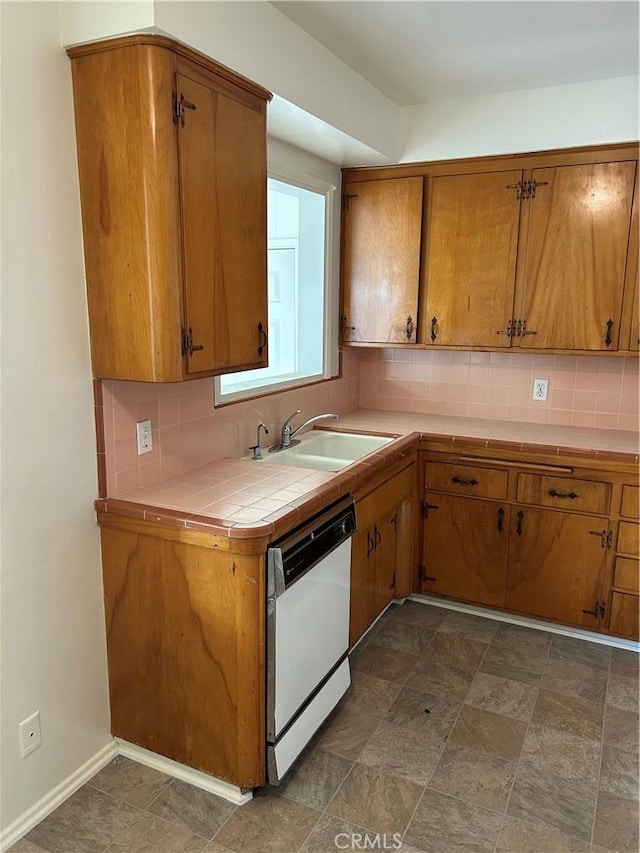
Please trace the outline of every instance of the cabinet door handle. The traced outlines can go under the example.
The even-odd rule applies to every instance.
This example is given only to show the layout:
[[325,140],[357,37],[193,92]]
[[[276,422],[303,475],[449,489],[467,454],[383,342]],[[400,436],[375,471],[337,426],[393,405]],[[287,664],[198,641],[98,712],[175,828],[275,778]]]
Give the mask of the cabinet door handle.
[[264,328],[262,322],[258,322],[258,326],[259,340],[258,353],[261,357],[267,346],[268,338],[267,333]]
[[371,554],[375,549],[375,544],[369,532],[367,532],[367,558],[369,558]]
[[470,485],[473,486],[477,485],[479,481],[472,479],[468,480],[464,479],[455,476],[450,480],[454,484]]
[[523,524],[524,514],[522,510],[517,513],[517,526],[516,531],[518,535],[522,535],[523,531]]
[[436,341],[437,335],[436,330],[438,321],[436,316],[433,316],[433,317],[431,321],[431,333],[430,335],[432,343]]
[[611,334],[614,323],[612,319],[609,319],[606,324],[606,333],[605,342],[606,346],[610,346],[613,341]]
[[582,609],[583,614],[591,615],[597,617],[600,615],[600,602],[596,601],[595,605],[593,610]]
[[377,525],[374,525],[374,543],[375,541],[374,547],[377,548],[380,543],[382,539],[381,533],[380,532],[377,527]]
[[559,492],[555,489],[548,490],[548,495],[552,497],[564,499],[570,499],[572,500],[577,498],[580,496],[578,494],[572,491],[568,493]]
[[414,329],[414,325],[411,315],[407,319],[405,332],[407,340],[411,341],[413,334]]
[[504,518],[505,512],[504,508],[500,507],[497,512],[497,528],[498,532],[502,532],[504,528]]
[[193,328],[189,327],[188,332],[183,333],[182,349],[183,355],[187,354],[191,357],[195,351],[204,350],[204,345],[197,345],[193,343],[193,336],[192,329]]

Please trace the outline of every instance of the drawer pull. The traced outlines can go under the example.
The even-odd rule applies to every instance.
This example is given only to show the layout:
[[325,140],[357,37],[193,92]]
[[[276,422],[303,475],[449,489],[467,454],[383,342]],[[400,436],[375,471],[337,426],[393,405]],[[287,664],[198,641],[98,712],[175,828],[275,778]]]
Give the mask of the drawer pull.
[[572,500],[577,498],[580,496],[574,492],[564,493],[560,492],[555,489],[548,490],[548,495],[552,497],[560,498],[565,499],[570,499]]
[[498,532],[502,532],[504,528],[504,518],[505,512],[504,508],[500,507],[497,512],[497,528]]
[[454,484],[470,485],[473,486],[478,485],[478,481],[474,479],[467,480],[455,476],[450,480]]
[[516,531],[518,535],[522,535],[523,531],[523,524],[524,514],[522,510],[517,513],[517,526]]

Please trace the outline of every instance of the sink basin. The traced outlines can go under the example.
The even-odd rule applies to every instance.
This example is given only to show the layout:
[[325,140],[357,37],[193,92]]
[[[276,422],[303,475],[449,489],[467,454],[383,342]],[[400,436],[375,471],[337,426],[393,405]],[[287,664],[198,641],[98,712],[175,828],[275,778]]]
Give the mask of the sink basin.
[[279,452],[271,453],[264,449],[262,463],[283,465],[336,472],[393,441],[393,437],[344,433],[315,430],[302,436],[299,444]]

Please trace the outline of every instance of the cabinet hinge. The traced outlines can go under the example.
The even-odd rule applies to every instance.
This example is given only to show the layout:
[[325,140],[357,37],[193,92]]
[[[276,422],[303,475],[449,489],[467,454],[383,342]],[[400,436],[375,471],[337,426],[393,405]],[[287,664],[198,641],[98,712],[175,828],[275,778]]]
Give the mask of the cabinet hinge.
[[601,619],[605,618],[606,607],[605,603],[601,602],[599,606],[599,614]]
[[424,564],[420,564],[419,569],[419,580],[422,582],[434,582],[437,580],[436,577],[427,575],[426,571],[426,567]]
[[343,334],[347,332],[355,330],[355,326],[349,326],[348,324],[347,315],[341,315],[339,322],[339,331]]
[[349,210],[350,206],[350,199],[358,197],[358,194],[353,194],[345,193],[342,195],[342,199],[341,206],[343,211]]
[[422,518],[428,518],[428,513],[430,509],[437,509],[440,507],[421,500],[420,509],[420,513]]
[[177,93],[173,93],[172,98],[172,108],[173,120],[175,124],[179,123],[183,128],[185,125],[185,110],[187,109],[195,111],[197,109],[196,105],[186,100],[182,93],[178,99]]
[[606,537],[606,541],[605,546],[608,550],[612,548],[613,534],[613,530],[609,529],[607,532]]

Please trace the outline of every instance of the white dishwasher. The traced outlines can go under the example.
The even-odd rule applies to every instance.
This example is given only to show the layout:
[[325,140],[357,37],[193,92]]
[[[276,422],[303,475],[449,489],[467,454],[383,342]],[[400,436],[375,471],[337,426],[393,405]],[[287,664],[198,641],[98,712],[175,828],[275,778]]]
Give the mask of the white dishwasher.
[[355,505],[349,497],[341,500],[270,547],[267,554],[267,766],[269,783],[277,785],[351,684],[348,655],[350,592],[351,537],[356,529]]

